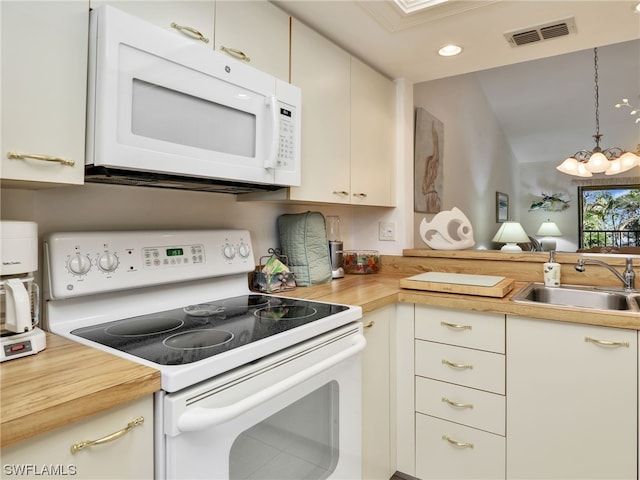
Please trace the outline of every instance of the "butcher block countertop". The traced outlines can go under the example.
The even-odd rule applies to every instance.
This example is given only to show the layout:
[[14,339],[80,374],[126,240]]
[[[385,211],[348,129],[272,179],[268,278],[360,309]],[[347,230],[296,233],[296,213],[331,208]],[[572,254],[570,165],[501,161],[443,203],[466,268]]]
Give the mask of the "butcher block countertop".
[[381,273],[366,275],[347,275],[342,279],[337,279],[328,284],[300,288],[282,295],[338,303],[342,303],[361,306],[365,314],[378,308],[399,302],[405,302],[457,309],[502,313],[551,320],[640,330],[640,313],[621,311],[601,312],[569,307],[521,304],[509,300],[529,283],[516,281],[513,290],[502,298],[404,289],[400,287],[400,280],[407,277]]
[[[298,288],[282,295],[300,298],[361,306],[365,313],[399,302],[405,302],[452,308],[503,313],[552,320],[640,330],[640,314],[625,312],[593,312],[569,308],[518,304],[509,300],[530,281],[542,281],[541,267],[547,255],[508,255],[496,253],[442,252],[411,250],[400,256],[382,256],[381,273],[366,275],[349,275],[326,284]],[[0,365],[1,411],[0,436],[2,447],[14,444],[53,429],[85,418],[160,390],[161,384],[159,371],[47,333],[47,348],[38,354],[5,362]],[[515,279],[514,289],[502,298],[402,289],[399,280],[428,271],[508,276]],[[563,282],[613,285],[617,280],[606,270],[589,266],[588,273],[578,275],[572,267],[576,260],[576,254],[557,254],[563,265]],[[624,257],[604,258],[617,266],[624,266]]]
[[47,347],[37,354],[3,362],[0,367],[0,405],[1,413],[0,436],[0,447],[6,447],[37,435],[159,391],[161,387],[160,372],[150,368],[52,334],[47,333]]

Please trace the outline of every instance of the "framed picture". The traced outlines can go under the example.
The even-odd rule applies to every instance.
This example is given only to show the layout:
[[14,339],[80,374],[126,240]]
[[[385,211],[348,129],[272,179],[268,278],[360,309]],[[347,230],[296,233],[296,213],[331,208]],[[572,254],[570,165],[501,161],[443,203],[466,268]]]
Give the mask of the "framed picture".
[[509,197],[507,194],[500,192],[496,192],[496,200],[495,204],[496,212],[496,222],[501,223],[507,221],[509,216]]

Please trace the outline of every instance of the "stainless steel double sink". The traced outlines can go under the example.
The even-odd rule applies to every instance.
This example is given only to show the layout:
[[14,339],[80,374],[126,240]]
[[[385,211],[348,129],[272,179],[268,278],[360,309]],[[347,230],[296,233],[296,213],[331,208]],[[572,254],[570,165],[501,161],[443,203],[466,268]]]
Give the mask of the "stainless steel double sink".
[[543,284],[534,282],[529,284],[510,299],[517,303],[581,308],[591,310],[636,312],[640,314],[640,291],[628,292],[622,290],[604,289],[599,287],[577,286],[570,285],[555,287],[547,287]]

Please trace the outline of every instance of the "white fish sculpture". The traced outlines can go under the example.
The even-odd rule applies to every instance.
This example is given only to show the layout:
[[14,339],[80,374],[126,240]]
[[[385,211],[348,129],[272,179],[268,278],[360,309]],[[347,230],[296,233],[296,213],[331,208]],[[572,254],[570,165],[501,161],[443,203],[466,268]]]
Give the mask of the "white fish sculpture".
[[449,211],[440,211],[429,223],[424,218],[420,225],[420,235],[423,241],[431,248],[435,250],[459,250],[473,247],[475,243],[473,235],[473,230],[470,222],[463,212],[456,207]]

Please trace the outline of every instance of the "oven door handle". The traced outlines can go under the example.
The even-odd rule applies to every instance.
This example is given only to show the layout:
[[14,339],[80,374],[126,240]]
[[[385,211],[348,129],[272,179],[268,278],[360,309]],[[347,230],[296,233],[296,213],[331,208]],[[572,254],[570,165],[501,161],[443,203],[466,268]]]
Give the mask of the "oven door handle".
[[224,423],[233,419],[305,381],[357,354],[365,348],[367,339],[362,335],[357,335],[353,345],[339,353],[273,385],[228,406],[211,408],[205,407],[192,407],[180,415],[177,424],[178,430],[182,432],[188,432],[201,430]]

